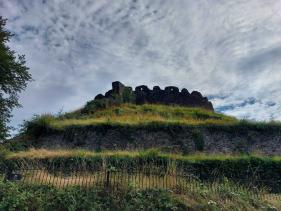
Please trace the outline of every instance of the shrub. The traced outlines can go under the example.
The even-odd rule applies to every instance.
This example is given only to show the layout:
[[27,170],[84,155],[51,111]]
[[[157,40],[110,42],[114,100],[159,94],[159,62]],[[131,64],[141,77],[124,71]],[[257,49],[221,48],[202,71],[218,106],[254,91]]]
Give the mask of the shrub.
[[6,149],[7,150],[15,152],[16,151],[25,151],[29,149],[33,146],[33,141],[32,137],[27,136],[23,135],[21,135],[21,136],[13,138],[12,140],[7,140],[3,145],[2,143],[2,147]]
[[50,127],[51,122],[55,120],[55,118],[53,115],[49,114],[45,114],[41,115],[35,115],[32,119],[28,121],[24,121],[23,125],[21,127],[21,133],[28,135],[29,135],[35,138],[39,138],[42,133],[47,132]]
[[113,112],[118,116],[123,114],[125,112],[120,108],[116,108],[112,110],[114,111]]
[[197,119],[200,119],[205,120],[210,118],[211,116],[207,113],[205,113],[196,111],[193,113],[193,117]]
[[10,152],[9,150],[0,145],[0,160],[4,160],[6,157]]
[[131,88],[129,87],[124,87],[124,89],[122,95],[122,102],[125,103],[135,103],[135,94],[133,93]]
[[89,114],[93,113],[98,110],[100,109],[104,109],[107,108],[107,104],[105,100],[104,99],[100,99],[98,100],[94,100],[87,102],[85,106],[81,111],[82,114]]
[[205,141],[204,143],[204,138],[202,132],[198,129],[193,129],[192,132],[193,140],[195,145],[195,149],[199,151],[203,151],[204,149]]

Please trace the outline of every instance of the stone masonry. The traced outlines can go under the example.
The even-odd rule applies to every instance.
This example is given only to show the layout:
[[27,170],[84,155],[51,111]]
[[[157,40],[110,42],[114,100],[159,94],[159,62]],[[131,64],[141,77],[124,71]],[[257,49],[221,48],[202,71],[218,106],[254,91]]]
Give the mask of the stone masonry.
[[145,104],[156,104],[173,105],[177,105],[189,107],[199,107],[203,108],[214,111],[212,104],[207,97],[203,97],[201,93],[197,91],[192,91],[194,92],[189,93],[189,91],[185,88],[180,91],[178,87],[172,86],[168,86],[163,90],[158,86],[154,86],[151,91],[146,85],[137,86],[133,92],[133,88],[123,85],[120,81],[116,81],[112,83],[112,89],[105,93],[105,95],[99,94],[95,97],[95,100],[107,99],[111,99],[115,100],[117,98],[121,99],[126,97],[131,100],[122,100],[125,102],[134,103],[138,105]]

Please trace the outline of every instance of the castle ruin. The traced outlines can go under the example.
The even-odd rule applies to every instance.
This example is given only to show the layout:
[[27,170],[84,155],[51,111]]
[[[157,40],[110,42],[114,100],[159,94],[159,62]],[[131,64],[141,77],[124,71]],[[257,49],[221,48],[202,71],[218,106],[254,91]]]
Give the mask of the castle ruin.
[[214,111],[212,103],[208,99],[207,97],[203,97],[201,93],[197,91],[194,91],[190,93],[187,89],[183,88],[180,92],[178,87],[172,86],[165,87],[164,91],[158,86],[154,86],[151,91],[146,85],[137,86],[133,92],[133,88],[123,85],[120,81],[116,81],[112,83],[112,89],[105,93],[105,95],[99,94],[95,97],[95,100],[100,100],[105,99],[114,101],[118,100],[124,103],[134,103],[138,105],[147,104],[156,104],[173,105],[177,105],[189,107],[199,107],[213,111]]

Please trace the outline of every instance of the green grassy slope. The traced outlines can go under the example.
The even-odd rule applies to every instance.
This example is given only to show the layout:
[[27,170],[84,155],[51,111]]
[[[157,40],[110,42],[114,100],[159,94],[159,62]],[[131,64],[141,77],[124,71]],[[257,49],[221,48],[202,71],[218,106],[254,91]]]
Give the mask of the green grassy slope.
[[155,129],[168,131],[172,129],[187,127],[189,128],[200,127],[207,127],[215,130],[232,132],[252,130],[263,132],[281,131],[281,122],[260,122],[244,120],[239,120],[233,117],[210,111],[199,108],[182,107],[178,106],[156,105],[147,104],[143,105],[127,104],[120,104],[122,105],[103,108],[88,109],[86,113],[83,112],[83,108],[76,111],[56,115],[48,114],[37,115],[23,124],[22,133],[36,138],[40,137],[43,133],[67,130],[75,127],[79,129],[85,128],[89,126],[93,127],[96,131],[103,131],[107,128],[124,129],[128,128],[129,129],[141,128],[149,130]]
[[148,104],[144,105],[122,104],[123,105],[91,111],[86,114],[82,114],[80,110],[56,116],[47,114],[39,116],[33,120],[35,121],[47,124],[53,128],[60,129],[69,126],[75,126],[98,125],[102,124],[123,125],[143,125],[156,123],[161,124],[161,123],[165,124],[196,125],[208,125],[212,124],[219,125],[226,125],[238,123],[238,120],[232,117],[198,108],[192,108],[176,106],[156,105],[150,105]]

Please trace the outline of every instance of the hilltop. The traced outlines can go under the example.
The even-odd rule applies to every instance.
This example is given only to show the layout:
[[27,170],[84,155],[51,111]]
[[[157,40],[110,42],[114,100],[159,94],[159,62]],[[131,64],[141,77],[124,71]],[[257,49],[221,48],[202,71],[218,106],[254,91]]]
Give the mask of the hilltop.
[[[180,92],[178,87],[168,86],[163,90],[158,86],[154,86],[151,91],[146,85],[137,86],[134,91],[131,87],[123,85],[119,80],[112,83],[112,89],[106,92],[105,95],[99,94],[92,100],[86,103],[84,107],[75,111],[57,115],[46,114],[37,116],[29,123],[42,124],[51,128],[57,129],[61,129],[72,126],[83,126],[107,124],[108,125],[133,125],[135,126],[157,124],[166,125],[193,125],[214,124],[223,125],[237,123],[235,118],[214,112],[212,103],[198,91],[194,91],[190,94],[188,90],[184,88]],[[26,125],[28,130],[28,121]]]
[[[8,145],[25,145],[29,147],[53,149],[70,148],[81,148],[91,150],[140,150],[154,148],[169,152],[186,154],[195,152],[232,154],[239,153],[250,154],[281,155],[280,138],[281,128],[280,123],[249,122],[215,112],[210,101],[199,92],[193,92],[189,94],[184,88],[180,93],[177,87],[167,87],[163,90],[154,87],[152,91],[144,86],[135,87],[135,91],[119,82],[112,82],[112,88],[104,95],[98,94],[94,100],[88,102],[81,109],[56,115],[48,114],[38,115],[23,124],[22,135]],[[18,141],[25,137],[25,142]]]
[[31,120],[26,122],[22,130],[24,135],[28,135],[27,142],[29,147],[53,149],[70,148],[80,148],[99,151],[102,150],[140,150],[154,148],[167,152],[180,153],[193,153],[197,152],[214,153],[245,153],[243,154],[255,153],[269,155],[280,155],[281,151],[279,135],[281,131],[280,124],[275,122],[269,123],[240,121],[233,117],[217,113],[211,110],[199,107],[188,107],[177,105],[143,104],[116,103],[111,105],[105,104],[100,107],[100,99],[97,99],[78,110],[57,115],[47,114],[36,116]]

